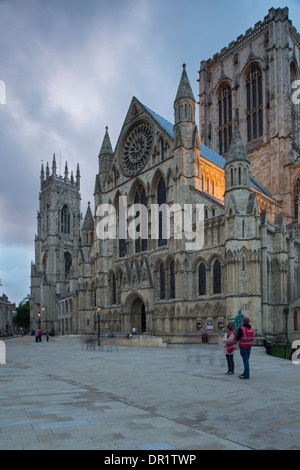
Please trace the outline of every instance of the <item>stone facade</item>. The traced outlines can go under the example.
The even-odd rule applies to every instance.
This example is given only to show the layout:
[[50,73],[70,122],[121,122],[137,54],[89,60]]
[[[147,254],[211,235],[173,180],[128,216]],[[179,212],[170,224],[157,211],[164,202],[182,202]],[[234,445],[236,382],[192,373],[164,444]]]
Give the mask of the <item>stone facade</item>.
[[[297,223],[292,217],[293,185],[298,163],[297,139],[288,134],[288,106],[286,96],[271,98],[271,91],[290,90],[290,76],[282,74],[271,86],[273,62],[291,59],[298,64],[298,36],[287,16],[287,10],[271,10],[265,19],[210,60],[201,63],[200,80],[200,133],[196,123],[196,103],[184,65],[174,104],[174,123],[168,122],[134,97],[130,105],[114,151],[106,128],[99,156],[94,193],[94,216],[89,204],[81,227],[79,183],[79,168],[76,177],[69,180],[67,166],[64,178],[56,174],[55,157],[51,171],[42,169],[35,262],[32,267],[31,312],[32,328],[36,327],[39,312],[43,312],[47,327],[59,333],[97,333],[99,325],[102,334],[111,330],[124,334],[134,326],[139,334],[150,333],[162,337],[170,342],[198,340],[207,332],[213,341],[229,319],[237,315],[238,311],[250,317],[258,344],[264,340],[289,341],[300,337],[300,240],[296,237]],[[247,110],[247,72],[251,64],[262,67],[263,73],[256,68],[249,79],[249,92],[259,100],[264,97],[262,104]],[[175,210],[152,219],[152,207],[164,205]],[[183,207],[192,207],[192,224],[187,234]],[[217,90],[224,85],[219,112],[231,119],[223,123],[217,121],[219,103]],[[190,235],[203,233],[203,246],[192,245]],[[117,225],[124,207],[129,216],[126,234],[124,222]],[[164,222],[170,220],[170,238],[163,235]],[[107,218],[104,204],[111,208],[116,219]],[[114,239],[105,235],[108,229],[116,231]],[[196,207],[203,207],[204,221],[197,225],[202,213]],[[154,219],[157,221],[157,236],[153,236]],[[285,52],[287,39],[293,46],[293,57],[289,46]],[[140,234],[134,240],[130,233]],[[222,149],[218,140],[221,131]],[[248,143],[248,124],[251,139]]]
[[202,61],[199,74],[200,122],[200,141],[215,151],[225,156],[229,148],[229,135],[232,130],[234,115],[238,112],[241,131],[251,163],[251,172],[260,178],[274,199],[278,201],[286,214],[288,227],[292,224],[299,231],[299,207],[295,201],[299,195],[300,161],[300,105],[292,102],[292,95],[295,90],[292,85],[295,80],[299,80],[300,48],[300,37],[288,16],[288,8],[271,8],[267,16],[210,59]]
[[7,295],[3,294],[0,298],[0,336],[4,335],[5,334],[12,335],[13,333],[13,311],[15,306],[16,305],[11,303],[8,299]]

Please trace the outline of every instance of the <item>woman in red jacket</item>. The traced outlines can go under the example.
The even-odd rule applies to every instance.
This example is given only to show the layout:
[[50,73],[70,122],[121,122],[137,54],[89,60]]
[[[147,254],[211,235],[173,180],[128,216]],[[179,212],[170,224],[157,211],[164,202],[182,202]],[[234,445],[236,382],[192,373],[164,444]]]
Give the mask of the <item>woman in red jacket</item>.
[[236,337],[233,325],[229,324],[226,327],[227,332],[223,340],[224,344],[224,352],[226,356],[228,366],[228,370],[226,374],[230,375],[234,374],[234,351],[236,347]]
[[250,379],[249,359],[251,351],[251,348],[253,344],[253,330],[250,324],[250,319],[247,317],[243,317],[242,321],[242,325],[239,329],[237,333],[236,339],[239,343],[240,353],[242,357],[244,365],[244,370],[243,374],[239,377],[242,379]]

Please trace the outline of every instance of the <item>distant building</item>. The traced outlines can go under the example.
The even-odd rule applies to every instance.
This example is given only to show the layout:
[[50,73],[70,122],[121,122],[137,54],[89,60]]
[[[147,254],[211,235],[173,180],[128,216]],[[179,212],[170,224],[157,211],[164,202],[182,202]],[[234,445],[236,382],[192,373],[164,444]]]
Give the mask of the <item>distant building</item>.
[[[257,343],[261,344],[265,339],[283,342],[300,337],[300,266],[299,209],[300,167],[299,110],[291,98],[293,80],[299,77],[299,36],[288,17],[288,9],[271,9],[265,19],[211,59],[202,62],[199,74],[200,116],[199,133],[196,121],[196,103],[184,65],[174,104],[174,123],[168,122],[134,97],[129,107],[114,151],[107,130],[100,151],[94,189],[94,216],[89,203],[82,226],[80,207],[80,175],[78,166],[75,180],[66,165],[64,177],[57,175],[55,156],[50,173],[49,165],[41,170],[40,204],[35,249],[35,259],[31,272],[31,327],[36,328],[40,320],[44,329],[53,329],[58,333],[92,333],[97,331],[99,307],[101,332],[126,332],[134,326],[138,333],[149,333],[161,336],[169,342],[194,341],[204,333],[215,340],[227,321],[239,312],[250,317]],[[156,238],[142,236],[151,225],[142,225],[143,216],[150,216],[152,204],[184,207],[184,204],[202,205],[204,209],[204,244],[202,248],[188,249],[176,215],[172,213],[170,239],[163,236],[164,217],[159,215]],[[95,211],[103,204],[111,204],[118,216],[125,196],[129,206],[137,203],[141,216],[134,221],[140,230],[137,240],[121,234],[121,225],[115,239],[103,239],[96,234],[102,216]],[[193,213],[193,227],[197,224]]]
[[9,301],[7,296],[4,293],[0,298],[0,336],[4,335],[5,334],[9,334],[9,335],[13,333],[13,311],[15,307],[15,304],[13,304]]

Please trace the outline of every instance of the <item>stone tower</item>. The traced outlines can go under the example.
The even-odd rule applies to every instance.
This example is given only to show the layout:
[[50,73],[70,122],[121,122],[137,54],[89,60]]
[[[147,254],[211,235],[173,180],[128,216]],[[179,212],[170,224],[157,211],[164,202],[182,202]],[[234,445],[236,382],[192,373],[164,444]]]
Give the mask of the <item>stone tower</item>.
[[225,209],[225,249],[227,313],[228,317],[232,317],[240,310],[247,312],[253,322],[257,336],[261,335],[261,320],[260,316],[261,306],[260,258],[261,246],[261,241],[259,237],[259,216],[256,195],[250,188],[250,164],[244,143],[239,130],[238,121],[236,117],[232,137],[227,159],[225,165],[225,193],[224,197]]
[[[299,104],[293,102],[294,82],[300,78],[300,36],[289,18],[288,8],[271,8],[263,20],[258,22],[226,47],[209,59],[201,62],[199,77],[200,142],[226,158],[228,153],[231,138],[233,131],[235,110],[239,109],[239,125],[251,165],[251,173],[260,180],[281,207],[280,211],[285,212],[288,228],[293,228],[299,237],[300,207],[299,201],[300,191],[300,145]],[[265,207],[268,221],[272,220],[272,215],[267,207]]]
[[75,181],[72,172],[70,178],[67,162],[65,166],[64,177],[57,174],[56,160],[54,154],[51,173],[47,162],[45,175],[43,164],[41,170],[41,183],[39,199],[39,211],[37,217],[37,233],[35,239],[35,261],[31,268],[31,328],[41,328],[45,331],[55,330],[56,312],[56,302],[59,297],[75,289],[77,280],[78,248],[80,236],[80,224],[81,220],[80,205],[80,172],[78,164]]

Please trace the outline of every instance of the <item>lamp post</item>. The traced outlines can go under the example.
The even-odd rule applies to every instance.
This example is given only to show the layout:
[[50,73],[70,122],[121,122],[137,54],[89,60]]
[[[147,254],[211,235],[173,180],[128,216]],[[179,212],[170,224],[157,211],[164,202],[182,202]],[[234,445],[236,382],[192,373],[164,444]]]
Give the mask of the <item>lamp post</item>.
[[97,315],[98,331],[98,345],[100,348],[100,313],[101,309],[99,305],[97,308]]
[[49,341],[49,338],[47,324],[47,309],[46,307],[42,307],[42,312],[44,313],[45,311],[46,316],[45,314],[46,329],[46,340]]
[[41,328],[41,317],[40,319],[41,314],[39,311],[37,315],[38,316],[39,324],[39,331]]

